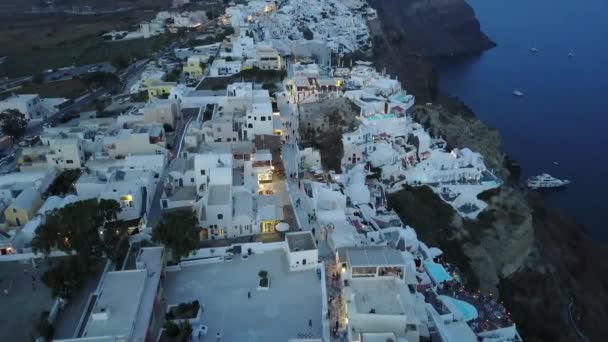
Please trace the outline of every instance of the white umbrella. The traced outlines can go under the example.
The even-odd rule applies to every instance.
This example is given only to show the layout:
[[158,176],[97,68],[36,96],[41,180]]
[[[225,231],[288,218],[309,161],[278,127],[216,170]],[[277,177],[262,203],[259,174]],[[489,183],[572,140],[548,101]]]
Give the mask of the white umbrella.
[[431,247],[427,252],[429,258],[433,259],[443,254],[443,253],[439,248],[435,247]]
[[289,231],[290,226],[289,225],[288,223],[282,222],[278,224],[277,223],[276,228],[275,226],[276,230],[280,232],[284,232]]

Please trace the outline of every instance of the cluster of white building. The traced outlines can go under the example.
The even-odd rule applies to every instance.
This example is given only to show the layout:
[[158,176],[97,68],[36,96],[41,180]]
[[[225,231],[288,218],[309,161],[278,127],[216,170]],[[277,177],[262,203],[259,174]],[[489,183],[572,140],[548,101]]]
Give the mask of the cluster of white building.
[[[275,232],[274,228],[283,217],[282,208],[277,208],[277,199],[273,194],[260,193],[265,184],[272,183],[274,170],[273,153],[278,154],[282,127],[278,112],[273,111],[271,100],[268,91],[260,88],[251,83],[236,83],[228,86],[226,91],[216,95],[207,94],[206,98],[207,102],[188,126],[184,134],[182,148],[178,157],[171,165],[165,192],[161,200],[163,210],[186,206],[196,211],[202,229],[202,235],[204,239],[231,238],[269,232]],[[274,143],[274,152],[259,142],[264,140]]]
[[279,8],[274,2],[266,1],[251,1],[246,5],[239,5],[228,8],[224,20],[234,27],[248,27],[253,28],[262,41],[270,42],[273,46],[282,50],[295,49],[294,45],[307,41],[321,42],[324,46],[337,53],[348,53],[371,47],[369,31],[366,25],[364,15],[358,12],[352,11],[341,1],[309,1],[305,2],[288,0],[283,2]]
[[[2,227],[9,237],[7,243],[2,250],[2,254],[29,253],[32,239],[36,230],[50,211],[76,201],[92,199],[110,199],[118,201],[122,209],[117,218],[128,223],[134,229],[140,229],[146,226],[147,217],[152,207],[160,177],[167,164],[170,150],[165,128],[173,130],[182,119],[179,101],[165,100],[155,100],[147,103],[138,111],[116,117],[96,118],[94,112],[82,112],[80,117],[55,127],[45,127],[36,142],[32,145],[19,148],[14,172],[0,176],[2,203]],[[72,185],[75,191],[66,197],[48,196],[49,187],[63,172],[69,170],[80,173]]]
[[169,32],[174,33],[181,29],[189,29],[196,28],[208,20],[207,15],[205,11],[190,11],[176,12],[160,11],[152,20],[141,23],[137,31],[113,31],[103,34],[103,37],[108,40],[113,41],[125,40],[143,38],[148,38]]
[[340,296],[330,302],[331,319],[336,321],[334,335],[348,341],[385,340],[400,340],[415,341],[426,340],[451,341],[522,341],[508,313],[497,310],[496,316],[480,316],[483,306],[470,304],[458,294],[460,282],[455,282],[459,275],[449,269],[447,265],[438,261],[442,251],[419,240],[414,229],[404,224],[394,212],[387,208],[386,187],[380,182],[366,178],[371,174],[363,164],[358,163],[339,176],[334,174],[323,183],[311,178],[302,181],[305,195],[301,197],[303,207],[314,212],[317,218],[316,230],[319,241],[325,241],[334,254],[335,260],[326,261],[327,273],[337,275]]
[[[483,156],[467,148],[446,150],[446,142],[439,137],[434,137],[421,125],[412,121],[410,114],[414,110],[415,98],[404,90],[398,80],[378,71],[367,62],[358,61],[351,67],[337,66],[330,71],[332,82],[341,86],[336,88],[321,89],[305,85],[305,81],[317,78],[309,71],[298,82],[298,65],[294,65],[294,79],[287,82],[288,93],[297,104],[321,100],[331,95],[347,98],[359,108],[356,129],[343,133],[344,154],[342,160],[342,171],[347,170],[357,165],[362,164],[369,168],[380,168],[382,180],[391,192],[400,190],[404,184],[416,186],[421,185],[428,185],[464,217],[475,218],[487,205],[476,197],[479,193],[500,186],[501,182],[484,164]],[[306,70],[313,70],[315,65],[307,65]]]
[[[163,247],[143,248],[138,252],[134,269],[109,272],[103,277],[92,310],[83,314],[81,334],[71,340],[149,340],[158,334],[160,306],[200,300],[206,312],[192,319],[193,326],[203,325],[210,338],[239,341],[243,339],[313,341],[521,341],[514,324],[505,313],[482,317],[480,308],[457,296],[458,273],[440,261],[442,251],[419,240],[415,231],[387,207],[387,193],[399,190],[403,185],[428,186],[465,217],[474,218],[486,206],[476,195],[502,184],[485,166],[482,156],[466,148],[447,150],[445,140],[433,136],[410,117],[416,100],[402,88],[401,83],[365,62],[332,67],[308,62],[283,63],[284,51],[276,41],[304,42],[303,26],[311,32],[324,51],[353,52],[369,44],[369,35],[363,17],[372,14],[360,1],[286,1],[282,2],[256,1],[228,8],[223,19],[236,29],[228,41],[186,56],[184,71],[196,78],[231,75],[248,68],[289,71],[274,97],[258,83],[235,82],[220,90],[198,90],[176,82],[164,82],[165,69],[150,66],[140,79],[150,97],[142,107],[117,117],[101,118],[85,114],[59,127],[45,128],[37,145],[21,149],[18,172],[0,176],[0,200],[5,218],[0,243],[2,254],[29,252],[32,238],[51,210],[85,199],[114,199],[122,208],[119,218],[138,230],[146,227],[155,207],[164,212],[189,209],[196,214],[201,240],[231,239],[226,243],[204,242],[212,247],[195,250],[178,265],[167,266]],[[345,97],[359,108],[354,129],[343,134],[342,173],[322,172],[320,151],[293,146],[297,133],[298,105]],[[63,170],[80,170],[73,193],[65,197],[45,196],[47,189]],[[258,241],[289,229],[282,238],[266,244]],[[251,318],[256,312],[264,313],[264,324]],[[288,177],[278,176],[284,169],[295,170]],[[177,132],[171,145],[168,130]],[[283,224],[292,215],[292,226]]]

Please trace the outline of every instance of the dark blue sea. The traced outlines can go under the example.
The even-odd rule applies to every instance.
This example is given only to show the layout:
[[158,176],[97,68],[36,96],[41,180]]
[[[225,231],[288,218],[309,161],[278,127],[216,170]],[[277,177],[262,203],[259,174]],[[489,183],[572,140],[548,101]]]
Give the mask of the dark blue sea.
[[[557,177],[569,179],[572,183],[565,190],[546,193],[545,198],[549,205],[559,209],[585,227],[592,238],[599,241],[608,241],[608,131],[608,0],[587,0],[583,1],[565,0],[466,0],[474,9],[484,32],[499,45],[481,55],[439,65],[442,89],[463,99],[486,124],[500,130],[504,150],[517,160],[523,168],[523,180],[526,176],[547,172]],[[526,94],[519,99],[511,94],[516,88]],[[529,52],[531,46],[539,50],[535,55]],[[573,58],[568,57],[569,52],[575,53]]]

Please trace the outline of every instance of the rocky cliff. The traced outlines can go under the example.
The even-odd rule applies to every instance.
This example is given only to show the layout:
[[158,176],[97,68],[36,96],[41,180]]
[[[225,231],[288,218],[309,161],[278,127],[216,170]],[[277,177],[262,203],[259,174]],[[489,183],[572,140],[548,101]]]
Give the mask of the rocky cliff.
[[544,205],[542,198],[528,194],[512,181],[517,179],[518,170],[508,167],[514,165],[501,150],[499,133],[483,124],[468,107],[456,98],[440,92],[438,88],[438,74],[426,57],[445,56],[480,52],[495,45],[482,32],[471,8],[462,0],[370,0],[370,5],[378,10],[379,19],[369,23],[374,43],[373,59],[377,67],[385,67],[390,74],[397,75],[407,89],[415,94],[420,104],[413,116],[435,135],[443,137],[452,147],[468,147],[483,154],[489,167],[508,182],[499,191],[483,194],[489,206],[476,221],[462,220],[429,191],[406,189],[392,196],[392,205],[404,220],[416,228],[421,238],[432,244],[439,244],[448,258],[469,275],[468,283],[487,292],[498,292],[512,314],[525,341],[582,341],[581,332],[590,340],[603,340],[607,331],[602,322],[608,321],[608,267],[602,263],[608,256],[608,248],[591,242],[579,226]]
[[480,24],[470,6],[464,0],[372,0],[368,3],[377,10],[384,23],[391,28],[389,35],[390,40],[402,39],[407,46],[426,57],[451,56],[481,52],[496,45],[480,29]]

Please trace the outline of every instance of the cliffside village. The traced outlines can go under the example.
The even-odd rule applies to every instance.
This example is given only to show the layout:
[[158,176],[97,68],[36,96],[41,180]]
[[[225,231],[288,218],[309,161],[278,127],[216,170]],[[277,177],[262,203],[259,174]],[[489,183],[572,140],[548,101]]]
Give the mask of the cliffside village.
[[[218,21],[219,30],[230,27],[235,31],[219,43],[172,50],[173,56],[150,60],[128,89],[134,94],[147,92],[147,102],[133,102],[128,95],[112,104],[121,109],[120,115],[104,117],[93,111],[52,127],[44,127],[41,134],[14,156],[15,171],[0,175],[0,250],[5,262],[41,264],[43,256],[32,252],[32,239],[49,214],[71,203],[91,199],[111,199],[121,204],[118,219],[130,227],[132,247],[123,265],[108,266],[87,294],[72,331],[55,337],[64,341],[163,341],[165,313],[177,304],[199,300],[199,313],[189,320],[194,328],[193,340],[234,341],[521,341],[515,325],[498,299],[464,286],[458,269],[442,259],[442,250],[417,239],[416,227],[409,227],[388,205],[387,195],[408,186],[427,186],[465,218],[474,219],[488,205],[476,196],[502,183],[485,165],[483,156],[467,148],[449,149],[443,138],[433,136],[410,116],[416,108],[415,99],[400,82],[367,61],[343,62],[346,54],[372,48],[366,20],[375,18],[375,11],[362,1],[318,0],[308,1],[286,0],[282,1],[254,1],[228,7]],[[149,239],[163,213],[190,209],[196,216],[202,246],[176,264],[163,246],[134,247]],[[17,101],[29,117],[44,115],[38,96],[20,96],[0,102],[0,108],[13,108]],[[343,153],[332,166],[324,162],[327,147],[314,141],[330,134],[340,134]],[[71,191],[66,196],[48,195],[49,186],[66,170],[79,170]],[[11,287],[6,280],[0,284],[2,296],[27,295],[28,288]],[[55,299],[48,309],[60,319],[65,302]],[[178,65],[182,65],[179,81],[165,81]],[[258,82],[244,80],[252,74],[276,77]],[[258,282],[259,270],[266,270],[269,282]],[[62,258],[63,252],[52,251],[49,258]]]

